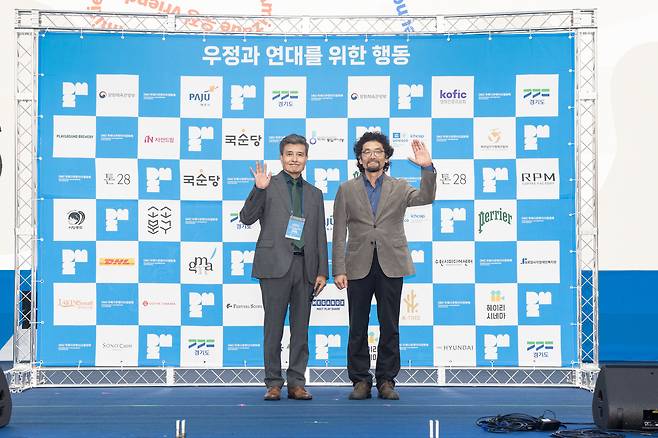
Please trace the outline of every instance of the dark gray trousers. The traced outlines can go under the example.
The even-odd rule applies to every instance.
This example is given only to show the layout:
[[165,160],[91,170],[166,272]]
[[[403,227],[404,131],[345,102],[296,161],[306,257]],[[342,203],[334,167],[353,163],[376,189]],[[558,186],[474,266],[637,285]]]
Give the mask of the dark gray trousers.
[[281,372],[281,343],[286,312],[289,304],[290,308],[289,320],[290,326],[290,347],[289,366],[287,372],[288,388],[305,385],[305,373],[309,358],[308,343],[308,327],[311,307],[312,285],[307,278],[304,267],[304,256],[295,255],[287,274],[281,278],[271,279],[260,279],[260,284],[264,309],[264,351],[265,383],[267,387],[277,386],[282,388],[284,381]]

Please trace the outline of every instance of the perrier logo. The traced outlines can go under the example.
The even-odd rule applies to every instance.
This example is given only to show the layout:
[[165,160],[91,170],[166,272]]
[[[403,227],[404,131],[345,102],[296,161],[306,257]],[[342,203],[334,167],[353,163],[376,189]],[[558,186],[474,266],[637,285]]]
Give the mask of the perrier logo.
[[481,235],[483,226],[492,221],[501,221],[511,225],[512,215],[506,212],[503,212],[502,207],[497,210],[493,210],[484,212],[479,212],[478,219],[479,220],[478,231]]

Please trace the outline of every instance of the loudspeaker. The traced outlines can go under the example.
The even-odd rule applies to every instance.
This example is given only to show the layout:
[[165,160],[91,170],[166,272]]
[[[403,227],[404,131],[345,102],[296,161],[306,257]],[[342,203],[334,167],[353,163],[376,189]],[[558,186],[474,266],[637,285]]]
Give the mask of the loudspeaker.
[[12,404],[11,397],[7,381],[5,375],[4,371],[0,370],[0,428],[5,426],[9,423],[11,415],[12,408]]
[[593,396],[592,411],[594,421],[600,429],[626,430],[642,430],[647,431],[658,430],[658,366],[641,365],[637,366],[625,365],[603,365],[598,376]]

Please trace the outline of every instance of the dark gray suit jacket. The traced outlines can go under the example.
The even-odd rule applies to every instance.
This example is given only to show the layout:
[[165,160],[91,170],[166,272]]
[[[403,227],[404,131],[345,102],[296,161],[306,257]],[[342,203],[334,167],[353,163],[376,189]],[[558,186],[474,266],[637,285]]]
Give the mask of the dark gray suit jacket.
[[[267,188],[263,190],[253,187],[240,213],[240,219],[243,224],[250,225],[259,220],[261,229],[257,243],[252,270],[252,277],[261,279],[270,278],[281,278],[288,272],[293,258],[293,241],[284,237],[292,210],[290,193],[282,170],[279,174],[273,176]],[[318,275],[328,276],[328,258],[324,207],[322,191],[304,180],[302,208],[305,219],[304,230],[304,261],[308,280],[313,283]]]

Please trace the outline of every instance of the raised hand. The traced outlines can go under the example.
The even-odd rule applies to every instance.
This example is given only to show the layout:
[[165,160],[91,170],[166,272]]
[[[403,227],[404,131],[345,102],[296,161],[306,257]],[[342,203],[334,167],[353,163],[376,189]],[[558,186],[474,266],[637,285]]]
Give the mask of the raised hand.
[[414,155],[414,157],[409,157],[409,160],[418,165],[422,167],[432,166],[432,161],[431,156],[424,143],[417,139],[413,139],[411,144]]
[[267,173],[267,165],[264,161],[262,168],[259,161],[256,161],[256,172],[250,166],[250,170],[254,178],[256,187],[260,189],[264,189],[268,187],[272,176],[271,172]]

